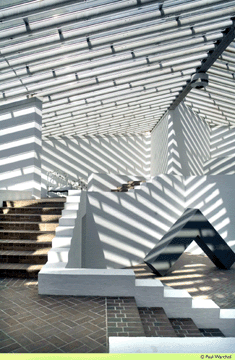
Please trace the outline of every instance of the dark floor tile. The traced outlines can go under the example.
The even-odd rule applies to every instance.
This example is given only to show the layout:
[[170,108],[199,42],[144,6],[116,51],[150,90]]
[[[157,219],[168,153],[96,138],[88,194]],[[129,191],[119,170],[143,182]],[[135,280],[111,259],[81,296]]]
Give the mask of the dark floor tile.
[[58,347],[58,348],[63,346],[66,345],[66,342],[62,340],[56,336],[54,335],[53,335],[47,338],[48,343],[49,342],[55,346]]
[[88,346],[84,344],[79,347],[72,349],[74,350],[70,352],[77,353],[89,353],[92,349]]
[[90,351],[90,353],[108,353],[108,350],[106,346],[102,346],[102,345]]
[[19,344],[15,342],[14,343],[7,345],[1,348],[0,351],[2,353],[8,353],[13,351],[18,348],[19,348]]
[[62,346],[59,348],[65,352],[70,352],[75,349],[82,346],[83,344],[83,342],[78,340],[75,340],[73,341],[68,344]]
[[74,341],[75,339],[73,336],[69,335],[65,334],[67,333],[62,332],[61,333],[56,335],[58,338],[62,340],[66,343],[68,343]]
[[[27,351],[32,352],[37,352],[37,349],[42,348],[48,345],[54,346],[52,344],[48,343],[45,339],[41,339],[41,340],[34,342],[26,346],[23,347],[25,347]],[[40,352],[39,350],[38,352]]]

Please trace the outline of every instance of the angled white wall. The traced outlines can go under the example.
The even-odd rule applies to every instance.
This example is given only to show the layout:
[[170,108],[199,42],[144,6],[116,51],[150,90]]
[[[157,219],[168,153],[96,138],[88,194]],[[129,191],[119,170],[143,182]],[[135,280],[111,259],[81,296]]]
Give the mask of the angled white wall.
[[81,137],[75,136],[70,138],[64,137],[59,139],[51,138],[43,141],[42,150],[42,190],[45,194],[46,184],[46,172],[54,170],[59,170],[68,174],[70,180],[76,180],[79,176],[86,179],[93,173],[119,174],[128,175],[136,175],[149,176],[150,170],[150,152],[151,142],[149,134],[143,135],[134,135],[113,136]]
[[4,105],[0,107],[0,190],[31,191],[33,197],[41,197],[41,160],[40,156],[41,150],[41,132],[42,118],[41,116],[42,104],[41,100],[34,98],[29,99]]
[[151,175],[155,176],[163,173],[187,176],[192,175],[203,175],[204,171],[204,164],[210,157],[210,130],[207,124],[202,121],[190,108],[183,104],[181,104],[173,111],[169,111],[158,125],[154,129],[151,133]]
[[155,176],[161,174],[165,174],[167,173],[168,161],[168,119],[169,115],[167,113],[160,123],[156,125],[156,126],[151,133],[151,176]]
[[168,173],[174,173],[181,174],[185,176],[194,175],[203,175],[203,163],[210,158],[210,130],[207,124],[202,121],[191,109],[183,104],[180,104],[174,111],[170,111],[169,118],[169,150],[168,148],[169,154],[175,161],[172,162],[173,166],[168,166]]
[[83,266],[87,268],[119,268],[131,266],[142,262],[146,254],[154,247],[164,234],[180,216],[184,210],[184,187],[182,177],[169,175],[162,175],[155,178],[151,182],[144,185],[139,189],[128,193],[92,192],[87,192],[86,228],[83,232],[86,238],[83,242]]

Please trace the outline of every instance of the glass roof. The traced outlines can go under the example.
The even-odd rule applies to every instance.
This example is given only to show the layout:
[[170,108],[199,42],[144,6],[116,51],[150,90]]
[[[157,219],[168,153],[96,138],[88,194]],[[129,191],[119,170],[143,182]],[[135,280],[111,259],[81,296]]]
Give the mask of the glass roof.
[[[235,1],[203,0],[156,1],[152,0],[91,0],[87,1],[63,0],[50,0],[38,1],[0,0],[0,105],[27,98],[37,96],[43,99],[43,136],[132,133],[151,131],[177,99],[181,99],[212,126],[219,124],[234,125],[234,95],[235,45],[232,41],[220,56],[216,55],[217,44],[226,40],[224,31],[234,28]],[[192,74],[198,71],[204,62],[214,56],[213,65],[208,68],[209,86],[204,90],[193,89],[184,96],[184,91],[189,85]]]

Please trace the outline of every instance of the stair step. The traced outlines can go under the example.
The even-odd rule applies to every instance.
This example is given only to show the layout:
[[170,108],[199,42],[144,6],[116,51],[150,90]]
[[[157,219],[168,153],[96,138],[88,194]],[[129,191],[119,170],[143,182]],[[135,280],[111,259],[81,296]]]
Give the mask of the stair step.
[[47,254],[50,249],[51,248],[43,248],[33,251],[9,251],[11,250],[4,251],[0,250],[0,259],[1,263],[14,263],[35,264],[45,264],[47,261]]
[[9,277],[28,278],[37,278],[38,274],[38,272],[42,269],[43,265],[44,264],[25,264],[13,263],[15,264],[9,263],[0,263],[0,276],[3,277]]
[[32,231],[30,230],[43,231],[55,231],[59,223],[58,220],[56,223],[55,221],[51,222],[32,222],[34,221],[29,222],[15,221],[17,222],[0,221],[0,229],[5,231],[12,230],[24,231],[27,230]]
[[50,198],[45,198],[45,199],[25,200],[19,200],[11,201],[9,200],[3,201],[3,207],[24,207],[28,206],[41,207],[56,207],[60,206],[60,207],[64,205],[64,202],[66,202],[66,198],[56,198],[48,199]]
[[0,250],[4,250],[5,251],[10,250],[19,251],[17,250],[29,251],[27,250],[32,251],[36,250],[40,248],[46,248],[50,249],[52,244],[52,242],[51,240],[47,241],[29,240],[9,240],[3,239],[5,240],[0,240]]
[[177,336],[175,331],[163,308],[159,307],[151,308],[143,307],[139,307],[141,308],[138,308],[140,316],[142,322],[146,337],[175,337]]
[[213,328],[209,328],[207,329],[199,329],[200,333],[201,331],[202,336],[207,337],[225,337],[225,336],[221,331],[220,329]]
[[30,222],[14,222],[0,221],[0,230],[8,231],[9,230],[17,230],[21,231],[28,230],[50,231],[55,231],[56,227],[58,226],[58,222],[54,223],[50,223]]
[[111,298],[107,298],[107,318],[108,336],[145,336],[143,327],[138,310],[134,297],[113,297]]
[[11,239],[28,240],[26,239],[33,240],[43,240],[45,241],[52,240],[55,235],[55,231],[46,231],[26,230],[21,230],[23,231],[17,230],[9,230],[7,231],[0,229],[0,239],[7,239],[7,240]]
[[42,215],[34,214],[0,214],[0,222],[38,222],[43,223],[54,222],[58,222],[61,216],[61,214]]
[[195,324],[191,318],[170,318],[169,321],[170,321],[175,332],[178,338],[179,337],[199,337],[203,336],[202,334]]
[[28,214],[47,215],[60,215],[64,207],[59,206],[57,207],[5,207],[0,208],[0,214],[4,214],[11,215],[11,214],[18,215]]

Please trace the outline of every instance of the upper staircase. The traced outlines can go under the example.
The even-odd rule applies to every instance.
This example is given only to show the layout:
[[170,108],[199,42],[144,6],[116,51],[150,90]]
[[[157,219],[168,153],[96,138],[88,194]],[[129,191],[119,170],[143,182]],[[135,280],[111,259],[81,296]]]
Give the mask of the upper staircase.
[[36,278],[38,273],[47,261],[47,252],[51,249],[52,241],[55,235],[56,228],[59,224],[59,222],[66,198],[50,198],[34,200],[3,201],[3,206],[0,210],[0,276],[5,277],[11,277]]

